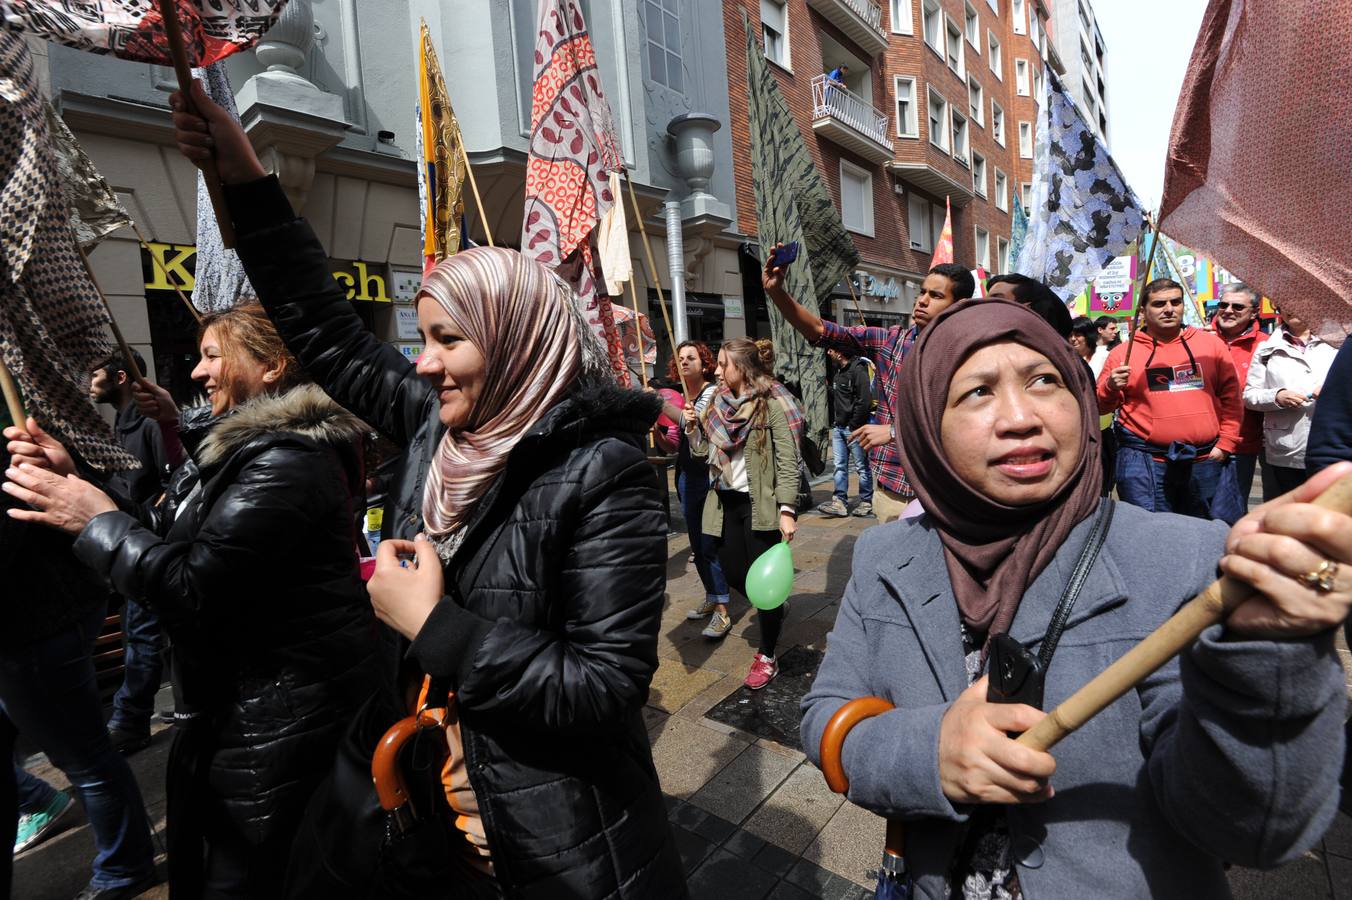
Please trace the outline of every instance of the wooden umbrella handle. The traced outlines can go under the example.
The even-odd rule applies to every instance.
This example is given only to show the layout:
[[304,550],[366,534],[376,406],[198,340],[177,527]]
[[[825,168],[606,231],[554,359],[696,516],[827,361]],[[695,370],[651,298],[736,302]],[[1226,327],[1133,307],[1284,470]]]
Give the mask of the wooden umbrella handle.
[[[1255,595],[1252,586],[1223,575],[1209,586],[1151,634],[1059,705],[1045,718],[1018,738],[1019,742],[1043,751],[1048,750],[1158,669],[1197,639],[1206,628],[1219,622],[1239,605]],[[1316,505],[1352,515],[1352,474],[1342,477],[1312,501]]]
[[834,792],[843,795],[848,792],[849,782],[844,772],[842,760],[843,744],[850,730],[864,720],[884,713],[893,709],[895,705],[882,698],[870,696],[854,699],[844,704],[832,715],[823,731],[820,743],[821,769],[829,788]]

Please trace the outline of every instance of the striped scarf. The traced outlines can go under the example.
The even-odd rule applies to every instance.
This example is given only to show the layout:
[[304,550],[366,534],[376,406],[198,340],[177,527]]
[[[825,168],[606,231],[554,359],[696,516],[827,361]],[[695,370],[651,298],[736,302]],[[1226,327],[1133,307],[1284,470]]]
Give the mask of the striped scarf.
[[509,249],[480,247],[463,251],[440,262],[429,271],[418,294],[418,301],[434,300],[485,358],[487,376],[466,426],[444,433],[427,477],[422,514],[427,531],[445,557],[453,553],[476,504],[502,472],[510,454],[522,437],[570,391],[580,376],[595,377],[609,371],[604,350],[581,319],[572,291],[552,270]]

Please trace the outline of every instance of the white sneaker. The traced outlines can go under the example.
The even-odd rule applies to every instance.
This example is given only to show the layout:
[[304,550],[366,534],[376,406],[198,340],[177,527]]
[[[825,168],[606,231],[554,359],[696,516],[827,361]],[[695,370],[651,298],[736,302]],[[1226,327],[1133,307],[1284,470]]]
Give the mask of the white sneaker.
[[687,615],[687,620],[698,620],[707,618],[714,613],[717,607],[717,603],[713,599],[706,598],[704,602],[697,609],[689,611]]
[[715,611],[711,617],[709,623],[702,632],[702,636],[714,639],[720,639],[726,636],[730,629],[731,625],[730,617],[725,613]]

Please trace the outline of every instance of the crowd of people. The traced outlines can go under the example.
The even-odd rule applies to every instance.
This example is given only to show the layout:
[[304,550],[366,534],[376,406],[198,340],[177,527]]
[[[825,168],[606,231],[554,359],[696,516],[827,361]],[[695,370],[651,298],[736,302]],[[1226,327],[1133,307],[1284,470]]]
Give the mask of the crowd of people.
[[[0,637],[0,746],[11,755],[20,734],[69,777],[72,795],[14,767],[0,787],[20,851],[52,832],[81,800],[97,850],[84,900],[131,898],[156,881],[149,820],[125,755],[148,742],[163,632],[172,670],[174,731],[166,775],[168,876],[174,896],[221,898],[380,896],[382,879],[397,879],[417,897],[684,897],[683,873],[641,712],[655,671],[666,584],[667,521],[648,446],[674,456],[675,486],[704,596],[687,618],[709,640],[725,639],[744,607],[751,564],[798,529],[806,439],[801,404],[777,378],[769,341],[679,344],[662,391],[621,390],[569,288],[552,270],[507,248],[465,249],[428,270],[415,301],[425,349],[415,364],[368,332],[328,272],[324,247],[262,167],[240,125],[198,92],[192,112],[174,95],[176,139],[185,157],[217,166],[255,298],[201,321],[196,380],[208,403],[187,411],[120,357],[92,372],[91,396],[116,408],[116,431],[143,467],[111,478],[93,470],[32,419],[7,427],[0,553],[18,596]],[[1332,637],[1352,606],[1352,516],[1310,502],[1351,468],[1352,360],[1290,313],[1265,335],[1254,290],[1230,284],[1208,329],[1184,325],[1182,286],[1163,278],[1144,286],[1140,326],[1119,341],[1117,319],[1076,319],[1045,284],[1016,273],[992,276],[981,299],[971,271],[948,263],[926,273],[909,326],[832,323],[795,300],[770,253],[761,280],[778,313],[829,359],[833,492],[817,513],[879,519],[861,538],[822,665],[802,705],[804,750],[816,762],[827,720],[851,699],[882,695],[896,708],[859,726],[842,751],[853,803],[907,823],[907,876],[922,897],[1225,896],[1224,862],[1275,866],[1319,840],[1336,810],[1346,737],[1345,684]],[[1013,740],[1222,573],[1253,589],[1253,597],[1051,754]],[[436,837],[414,861],[379,856],[398,823],[374,828],[370,760],[385,730],[416,710],[425,742],[415,806]],[[1056,624],[1039,702],[1006,703],[990,692],[992,642],[1039,649]],[[124,605],[126,677],[105,725],[91,655],[109,603]],[[384,472],[384,524],[371,572],[360,569],[371,432],[397,450]],[[744,687],[756,692],[776,679],[786,605],[762,610]],[[1260,462],[1264,503],[1250,512],[1248,498]]]

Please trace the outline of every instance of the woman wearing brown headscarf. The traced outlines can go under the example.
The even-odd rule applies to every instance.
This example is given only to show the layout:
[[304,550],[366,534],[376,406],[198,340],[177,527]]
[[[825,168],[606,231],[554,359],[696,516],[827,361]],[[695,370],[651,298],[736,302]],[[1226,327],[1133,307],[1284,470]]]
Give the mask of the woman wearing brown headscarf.
[[[846,701],[880,695],[897,709],[858,725],[843,746],[852,802],[907,823],[907,866],[920,897],[1052,897],[1229,896],[1221,861],[1270,866],[1298,855],[1320,836],[1335,812],[1343,686],[1330,631],[1352,604],[1352,519],[1307,504],[1350,465],[1257,511],[1234,527],[1119,504],[1046,673],[1044,707],[1049,710],[1148,634],[1222,570],[1262,591],[1192,647],[1057,746],[1055,759],[1011,740],[1045,715],[1031,706],[987,702],[986,651],[1001,634],[1036,652],[1099,516],[1098,432],[1090,379],[1064,340],[1030,310],[1005,301],[972,301],[950,308],[922,334],[908,356],[897,414],[901,451],[926,514],[869,530],[856,546],[853,572],[819,674],[804,701],[803,744],[815,761],[825,723]],[[1324,591],[1301,578],[1325,562],[1341,570]]]

